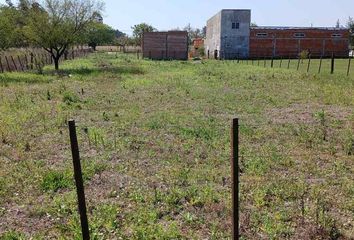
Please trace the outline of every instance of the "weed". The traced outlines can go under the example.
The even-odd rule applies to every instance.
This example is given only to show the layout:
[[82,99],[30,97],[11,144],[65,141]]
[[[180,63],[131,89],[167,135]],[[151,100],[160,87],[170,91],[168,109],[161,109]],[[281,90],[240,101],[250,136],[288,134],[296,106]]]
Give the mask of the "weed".
[[69,91],[65,91],[63,94],[63,102],[67,104],[67,105],[71,105],[75,103],[79,103],[80,102],[80,98],[76,93]]
[[72,186],[72,175],[68,174],[68,172],[52,170],[50,170],[44,174],[43,179],[41,185],[41,189],[44,191],[48,191],[55,192],[59,190],[60,189],[64,189]]

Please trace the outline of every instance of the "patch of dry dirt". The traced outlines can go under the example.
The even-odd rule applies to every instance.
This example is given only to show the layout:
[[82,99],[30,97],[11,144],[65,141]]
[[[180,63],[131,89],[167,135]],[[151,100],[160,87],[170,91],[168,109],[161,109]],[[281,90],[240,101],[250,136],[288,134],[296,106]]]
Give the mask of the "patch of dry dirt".
[[350,117],[353,116],[353,108],[347,107],[328,105],[314,104],[293,104],[288,107],[284,108],[274,108],[266,110],[265,116],[268,116],[268,121],[274,123],[280,124],[297,123],[313,123],[318,121],[315,115],[318,112],[324,110],[325,114],[325,117],[332,121],[335,120],[345,121],[350,120]]

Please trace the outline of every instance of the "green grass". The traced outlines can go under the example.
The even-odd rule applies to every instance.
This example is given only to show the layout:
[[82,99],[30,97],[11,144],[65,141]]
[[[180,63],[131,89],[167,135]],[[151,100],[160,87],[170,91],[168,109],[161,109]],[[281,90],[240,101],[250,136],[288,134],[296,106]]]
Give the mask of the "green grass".
[[306,74],[305,61],[300,71],[278,67],[272,68],[254,65],[232,61],[213,61],[193,62],[137,60],[135,55],[111,54],[98,53],[85,58],[62,63],[60,74],[54,74],[53,67],[46,67],[42,75],[31,73],[14,73],[0,74],[0,230],[0,239],[81,239],[67,123],[70,118],[76,120],[84,177],[90,228],[92,239],[231,239],[230,126],[233,116],[240,117],[241,203],[241,230],[243,239],[299,239],[320,237],[324,239],[353,238],[354,200],[353,166],[354,120],[354,72],[347,78],[345,67],[346,60],[339,60],[344,71],[337,71],[332,75],[328,73],[315,74],[316,59],[310,74]]

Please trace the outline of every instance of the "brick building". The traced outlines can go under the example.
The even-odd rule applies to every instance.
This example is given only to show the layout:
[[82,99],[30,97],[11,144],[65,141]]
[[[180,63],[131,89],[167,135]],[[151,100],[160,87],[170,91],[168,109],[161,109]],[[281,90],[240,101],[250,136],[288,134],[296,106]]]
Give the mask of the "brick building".
[[188,33],[185,31],[170,31],[168,32],[147,32],[143,34],[142,47],[143,57],[156,60],[173,60],[171,59],[180,60],[188,60]]
[[250,44],[249,57],[253,58],[262,57],[297,57],[300,53],[305,51],[311,55],[311,57],[329,57],[333,54],[337,57],[348,57],[349,49],[349,33],[348,29],[340,28],[306,28],[284,27],[251,27],[250,36]]
[[289,57],[294,58],[305,52],[309,54],[313,57],[328,57],[333,54],[337,57],[349,57],[349,30],[344,28],[328,28],[276,27],[251,27],[251,10],[223,10],[207,21],[207,36],[205,42],[205,47],[206,55],[210,57],[229,59],[242,58],[264,58],[262,57],[272,58]]

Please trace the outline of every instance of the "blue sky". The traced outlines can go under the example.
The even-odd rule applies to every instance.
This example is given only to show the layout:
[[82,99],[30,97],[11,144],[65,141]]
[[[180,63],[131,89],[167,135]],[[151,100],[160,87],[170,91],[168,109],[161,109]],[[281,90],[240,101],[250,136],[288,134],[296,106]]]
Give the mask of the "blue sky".
[[[269,1],[265,0],[129,0],[104,0],[105,4],[104,22],[129,34],[131,33],[131,26],[138,23],[146,22],[161,30],[167,30],[178,27],[183,27],[189,23],[193,26],[198,27],[203,27],[208,19],[221,9],[230,8],[244,8],[252,10],[252,22],[256,22],[258,25],[275,26],[302,26],[307,27],[312,26],[334,26],[338,18],[344,26],[349,16],[354,16],[354,0],[273,0]],[[0,0],[3,4],[6,0]]]
[[201,27],[205,25],[207,20],[217,12],[222,9],[229,8],[244,8],[252,10],[252,22],[256,22],[258,25],[285,26],[312,26],[334,26],[338,18],[344,26],[349,16],[354,16],[354,0],[273,0],[269,1],[265,0],[132,0],[128,1],[118,0],[106,0],[105,22],[110,25],[129,33],[132,25],[142,22],[146,22],[161,30],[167,30],[178,27],[183,27],[189,23],[193,26],[197,27]]

